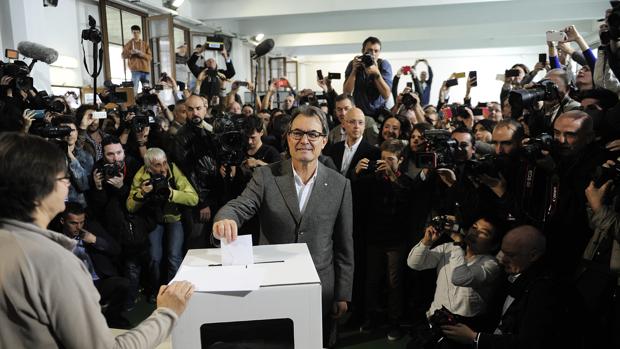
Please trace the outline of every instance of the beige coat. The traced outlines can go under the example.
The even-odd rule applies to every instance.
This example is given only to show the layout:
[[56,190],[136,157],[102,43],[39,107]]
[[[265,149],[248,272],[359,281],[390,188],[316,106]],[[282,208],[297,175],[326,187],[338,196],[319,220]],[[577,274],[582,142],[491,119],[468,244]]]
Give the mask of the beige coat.
[[19,349],[24,348],[153,348],[169,336],[178,316],[171,310],[166,308],[157,309],[153,314],[134,329],[116,337],[112,335],[101,312],[99,303],[100,297],[84,264],[71,251],[76,242],[61,234],[39,228],[33,224],[20,222],[13,220],[0,220],[0,348]]

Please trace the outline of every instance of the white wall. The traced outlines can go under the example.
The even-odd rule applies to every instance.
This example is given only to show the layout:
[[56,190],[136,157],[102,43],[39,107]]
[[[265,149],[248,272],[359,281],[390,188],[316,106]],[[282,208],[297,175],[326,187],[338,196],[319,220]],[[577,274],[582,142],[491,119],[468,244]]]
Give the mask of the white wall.
[[[532,68],[538,59],[538,53],[546,52],[544,47],[498,49],[490,50],[465,50],[436,52],[386,53],[381,56],[389,61],[395,74],[400,67],[413,64],[416,58],[427,58],[433,70],[434,78],[431,93],[431,103],[436,104],[442,81],[448,78],[452,72],[463,72],[467,73],[471,70],[476,70],[478,77],[478,87],[473,87],[471,95],[474,103],[481,101],[498,101],[502,83],[496,80],[496,74],[502,74],[515,63],[523,63]],[[349,61],[355,54],[347,55],[300,57],[300,82],[298,88],[311,88],[315,90],[319,90],[316,80],[316,70],[322,69],[324,76],[329,72],[342,72],[342,80],[334,81],[333,85],[337,92],[342,92],[342,86],[344,82],[344,72]],[[450,89],[450,101],[462,102],[465,92],[466,79],[459,79],[459,85]],[[411,81],[410,76],[403,76],[399,85],[399,91],[405,87],[407,82]]]

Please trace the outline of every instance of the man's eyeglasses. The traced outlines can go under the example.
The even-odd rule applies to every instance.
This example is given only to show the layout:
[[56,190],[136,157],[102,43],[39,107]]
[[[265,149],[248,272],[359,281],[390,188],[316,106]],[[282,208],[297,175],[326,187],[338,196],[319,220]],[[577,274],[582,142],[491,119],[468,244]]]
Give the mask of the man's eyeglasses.
[[296,140],[301,140],[305,134],[307,136],[308,140],[313,141],[317,141],[320,137],[324,137],[326,135],[314,130],[308,131],[304,131],[296,129],[288,132],[291,137]]

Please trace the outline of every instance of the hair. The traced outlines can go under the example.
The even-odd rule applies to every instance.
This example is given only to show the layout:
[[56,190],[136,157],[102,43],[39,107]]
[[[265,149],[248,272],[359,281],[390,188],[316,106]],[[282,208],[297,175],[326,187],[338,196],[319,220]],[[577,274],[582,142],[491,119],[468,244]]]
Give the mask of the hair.
[[314,106],[306,105],[302,105],[293,111],[288,129],[290,131],[293,123],[295,119],[301,115],[308,117],[314,117],[318,118],[321,124],[322,133],[326,136],[329,132],[329,129],[327,125],[325,113],[319,108]]
[[379,150],[389,152],[396,154],[398,158],[400,158],[405,148],[405,145],[400,140],[394,139],[392,140],[388,140],[384,141],[381,145]]
[[475,130],[477,125],[481,125],[487,131],[492,133],[494,127],[496,126],[497,122],[489,119],[482,119],[475,123],[473,127],[473,130]]
[[252,115],[244,119],[244,130],[247,136],[251,136],[254,132],[259,132],[263,131],[264,127],[264,125],[262,121],[259,117],[255,115]]
[[571,119],[575,121],[581,121],[581,126],[578,131],[579,133],[584,134],[589,137],[594,137],[594,123],[592,117],[587,113],[583,111],[579,110],[571,110],[573,111],[568,111],[561,114],[557,117],[555,122],[562,117]]
[[400,140],[409,140],[411,133],[411,123],[407,118],[400,115],[394,115],[392,114],[384,119],[379,129],[378,142],[381,145],[384,141],[382,134],[383,127],[386,121],[393,118],[399,121],[400,125],[400,136],[397,138]]
[[66,155],[61,149],[40,137],[11,132],[0,134],[0,198],[0,218],[5,218],[18,220],[31,223],[34,219],[33,214],[40,201],[54,191],[57,181],[58,174],[67,170]]
[[78,126],[76,120],[73,116],[68,114],[64,114],[56,117],[52,119],[52,125],[54,126],[58,126],[64,124],[74,124],[77,129]]
[[551,75],[555,75],[561,78],[567,89],[569,88],[570,80],[566,70],[565,70],[561,68],[556,68],[548,71],[544,78],[548,79]]
[[507,232],[509,228],[509,224],[506,220],[491,214],[483,214],[478,217],[478,220],[483,220],[489,223],[493,228],[493,234],[491,240],[492,244],[498,249],[504,236]]
[[246,103],[242,105],[242,108],[247,107],[253,108],[251,109],[253,110],[255,109],[253,105],[249,103]]
[[579,100],[588,99],[592,99],[599,100],[597,104],[603,109],[609,109],[618,104],[619,99],[617,94],[610,90],[598,87],[588,90],[580,91],[578,97]]
[[112,144],[121,144],[121,143],[120,139],[116,136],[112,135],[105,135],[103,138],[101,143],[102,149],[106,147],[105,146]]
[[185,101],[187,100],[183,99],[179,99],[181,100],[177,100],[174,105],[176,107],[180,105],[185,104]]
[[457,133],[462,134],[468,134],[470,138],[470,142],[472,145],[472,147],[475,146],[475,138],[471,131],[466,127],[465,127],[462,126],[458,127],[451,132],[451,135],[453,135]]
[[66,219],[69,214],[78,215],[85,214],[85,210],[84,206],[80,203],[78,202],[70,201],[65,203],[65,209],[62,214],[62,217]]
[[521,142],[525,137],[525,131],[523,125],[517,121],[513,119],[503,119],[496,124],[494,130],[502,127],[507,128],[513,131],[512,141]]
[[409,138],[411,138],[411,137],[416,129],[423,137],[425,132],[425,131],[434,129],[434,126],[431,124],[427,122],[420,122],[422,123],[417,123],[412,126],[412,128],[411,133]]
[[140,26],[136,25],[132,25],[134,26],[131,26],[131,31],[141,31],[141,30]]
[[160,159],[167,159],[166,154],[163,150],[159,148],[153,147],[154,148],[149,148],[146,152],[144,156],[144,163],[145,169],[146,169],[150,168],[152,161]]
[[367,43],[374,44],[379,44],[379,46],[382,46],[381,42],[378,38],[371,36],[370,36],[363,41],[362,45],[362,49],[363,51]]
[[517,68],[517,67],[522,69],[526,75],[530,73],[530,72],[529,68],[525,65],[521,63],[516,63],[518,64],[514,64],[511,68],[513,69]]
[[352,96],[348,94],[339,94],[335,99],[335,103],[346,100],[349,100],[352,106],[355,106],[355,104],[354,100]]

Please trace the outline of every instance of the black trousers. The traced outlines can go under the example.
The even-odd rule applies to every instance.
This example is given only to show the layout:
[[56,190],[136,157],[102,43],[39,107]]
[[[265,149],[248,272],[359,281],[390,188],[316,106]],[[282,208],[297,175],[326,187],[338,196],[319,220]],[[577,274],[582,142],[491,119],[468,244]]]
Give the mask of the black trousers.
[[129,279],[122,277],[115,276],[94,281],[95,286],[99,292],[101,297],[100,304],[103,305],[107,305],[105,308],[104,315],[108,321],[113,321],[119,319],[126,299],[129,287]]
[[391,325],[395,325],[399,323],[403,316],[404,302],[404,271],[407,251],[405,245],[391,247],[379,246],[368,244],[366,250],[366,266],[365,301],[366,315],[367,319],[372,319],[379,307],[380,295],[383,287],[387,285],[387,299],[388,319]]

